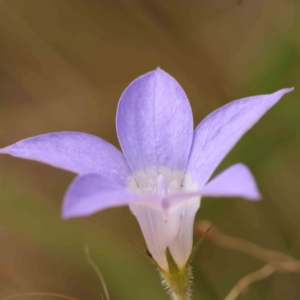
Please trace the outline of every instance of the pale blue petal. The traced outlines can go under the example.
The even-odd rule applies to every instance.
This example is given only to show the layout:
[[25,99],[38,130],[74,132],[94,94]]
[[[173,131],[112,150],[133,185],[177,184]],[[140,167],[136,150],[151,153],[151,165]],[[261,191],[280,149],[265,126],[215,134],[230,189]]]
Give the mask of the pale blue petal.
[[193,143],[187,170],[187,174],[197,183],[199,190],[203,187],[219,164],[228,153],[245,133],[275,104],[280,100],[283,95],[292,91],[294,89],[283,89],[269,95],[263,95],[246,98],[232,102],[218,109],[209,115],[199,124],[194,133]]
[[87,174],[76,177],[68,189],[64,198],[62,213],[63,218],[80,217],[88,216],[107,208],[123,206],[135,202],[155,202],[156,198],[155,195],[137,194],[133,194],[129,192],[121,185],[108,179],[104,176],[97,174]]
[[177,81],[168,74],[160,69],[158,69],[142,76],[133,81],[126,89],[122,95],[119,104],[117,114],[117,132],[120,143],[125,156],[133,172],[138,172],[146,174],[150,171],[157,174],[163,173],[162,169],[166,168],[176,171],[178,170],[185,171],[189,155],[192,140],[193,130],[193,123],[192,114],[189,102],[185,93]]
[[249,169],[245,165],[238,163],[228,168],[219,174],[215,177],[207,184],[201,189],[192,191],[185,191],[174,193],[169,195],[164,199],[162,204],[163,208],[167,210],[180,204],[192,198],[197,196],[204,197],[240,197],[248,200],[252,200],[257,201],[261,199],[261,195],[258,188],[254,178]]
[[202,196],[217,197],[240,197],[249,200],[260,200],[261,196],[254,178],[249,169],[244,165],[239,163],[230,167],[219,174],[210,181],[207,185],[202,188],[201,193]]
[[7,154],[21,158],[33,160],[73,172],[78,174],[93,173],[99,173],[108,178],[121,184],[125,184],[131,173],[130,169],[122,153],[112,145],[100,138],[89,134],[74,132],[56,132],[32,137],[21,141],[0,150],[0,153]]

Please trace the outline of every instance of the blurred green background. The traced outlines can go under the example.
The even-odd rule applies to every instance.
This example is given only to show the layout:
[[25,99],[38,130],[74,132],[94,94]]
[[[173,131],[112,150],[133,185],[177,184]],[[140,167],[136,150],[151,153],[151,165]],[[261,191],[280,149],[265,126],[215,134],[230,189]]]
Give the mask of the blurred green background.
[[[210,219],[226,233],[252,241],[265,247],[282,251],[300,259],[300,101],[299,96],[300,74],[300,1],[294,0],[86,0],[0,0],[0,148],[22,139],[47,132],[68,130],[85,132],[97,135],[119,147],[115,131],[115,116],[117,103],[124,88],[136,77],[159,66],[174,76],[182,85],[190,99],[196,124],[212,110],[233,100],[251,95],[269,93],[284,87],[295,86],[295,92],[284,97],[239,143],[221,165],[220,170],[239,160],[248,165],[255,175],[264,198],[259,204],[236,199],[204,199],[196,219]],[[136,221],[127,208],[106,210],[89,218],[63,221],[59,218],[63,193],[75,175],[37,163],[0,155],[0,299],[18,293],[39,291],[65,294],[81,300],[100,300],[103,290],[94,272],[86,261],[83,250],[85,243],[89,245],[92,257],[102,272],[113,300],[169,299],[161,287],[154,267],[126,240],[128,236],[144,246],[143,238]],[[219,248],[204,242],[193,264],[195,279],[193,299],[222,300],[241,276],[262,267],[262,263],[243,254]],[[300,299],[300,275],[275,275],[251,286],[247,295],[242,299],[289,300]]]

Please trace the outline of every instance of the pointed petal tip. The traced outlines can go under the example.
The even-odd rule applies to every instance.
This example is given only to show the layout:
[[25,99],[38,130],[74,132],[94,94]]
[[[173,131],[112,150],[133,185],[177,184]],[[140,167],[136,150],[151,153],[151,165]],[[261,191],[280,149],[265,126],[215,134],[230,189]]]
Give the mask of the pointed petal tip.
[[9,154],[9,153],[6,149],[8,148],[3,148],[1,149],[0,150],[0,154]]
[[65,197],[65,200],[64,198],[61,214],[61,219],[66,220],[72,219],[75,218],[86,217],[90,216],[95,213],[93,212],[84,212],[86,211],[78,212],[78,211],[73,209],[67,205],[69,201],[70,200]]
[[81,216],[75,213],[75,214],[70,211],[67,211],[67,210],[63,208],[61,214],[61,219],[66,220],[72,219],[78,217],[84,217],[82,216]]
[[173,76],[171,75],[166,71],[160,67],[158,66],[153,72],[157,75],[165,76],[173,78]]
[[67,209],[66,201],[67,202],[66,196],[65,196],[62,207],[61,213],[60,217],[61,215],[61,219],[66,220],[70,219],[75,217],[69,209]]
[[159,77],[162,79],[166,78],[171,79],[169,78],[174,79],[172,75],[171,75],[159,66],[154,69],[147,72],[141,75],[132,81],[132,83],[141,79],[145,79],[158,76]]
[[247,200],[259,202],[260,201],[262,201],[262,197],[261,193],[257,190],[256,192],[251,195],[247,197],[242,197],[245,198]]
[[284,88],[277,91],[272,94],[273,95],[278,95],[279,97],[278,101],[280,99],[286,94],[290,93],[294,91],[294,87],[290,87],[288,88]]
[[144,77],[150,76],[148,77],[155,76],[165,76],[172,77],[172,76],[160,67],[158,66],[157,68],[146,73],[137,78],[138,80],[141,77],[146,76]]
[[284,88],[278,91],[278,92],[282,92],[284,94],[289,93],[293,91],[294,91],[294,87],[290,87],[288,88]]
[[[245,164],[241,163],[236,163],[236,164],[230,167],[229,168],[233,167],[240,170],[240,176],[242,176],[242,174],[249,176],[249,179],[252,179],[249,183],[251,187],[252,192],[251,193],[249,189],[249,194],[247,195],[241,195],[241,197],[247,200],[254,201],[261,201],[262,199],[262,195],[260,192],[254,177],[249,169]],[[252,180],[252,185],[251,183]]]
[[258,201],[262,201],[263,199],[263,197],[259,190],[257,190],[257,194],[255,199],[253,200]]
[[61,214],[61,219],[66,220],[70,219],[71,218],[73,217],[64,211],[62,211]]

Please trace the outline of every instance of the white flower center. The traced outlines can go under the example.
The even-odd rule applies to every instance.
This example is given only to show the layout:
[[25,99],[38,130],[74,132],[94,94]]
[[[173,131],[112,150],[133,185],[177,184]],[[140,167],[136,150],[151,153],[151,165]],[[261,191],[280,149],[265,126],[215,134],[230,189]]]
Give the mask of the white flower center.
[[191,178],[185,174],[181,171],[174,171],[167,168],[161,168],[158,175],[156,170],[150,169],[146,171],[136,172],[129,182],[129,190],[134,193],[139,194],[145,194],[143,193],[152,194],[156,194],[165,195],[174,193],[178,192],[182,192],[195,191],[197,188],[196,184],[192,182]]
[[166,258],[166,249],[169,248],[172,255],[179,268],[184,267],[191,252],[193,241],[193,226],[194,218],[200,204],[200,197],[193,197],[173,205],[166,211],[159,205],[152,205],[155,200],[151,195],[156,194],[165,196],[169,194],[181,192],[195,191],[198,187],[183,172],[174,171],[167,168],[160,168],[158,175],[156,170],[149,170],[141,172],[136,172],[130,181],[128,188],[132,193],[141,194],[149,194],[149,199],[145,199],[139,202],[134,202],[129,205],[132,212],[137,218],[147,244],[149,250],[153,257],[163,270],[168,270],[168,266]]

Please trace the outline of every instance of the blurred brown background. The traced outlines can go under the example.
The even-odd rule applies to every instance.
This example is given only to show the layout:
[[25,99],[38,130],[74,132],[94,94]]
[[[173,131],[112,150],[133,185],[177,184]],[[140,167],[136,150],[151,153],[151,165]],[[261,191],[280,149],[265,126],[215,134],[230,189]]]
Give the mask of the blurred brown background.
[[[300,108],[299,95],[300,73],[300,1],[294,0],[106,0],[0,0],[0,148],[22,139],[42,133],[67,130],[86,132],[100,136],[118,146],[115,130],[115,116],[117,103],[124,88],[136,77],[159,66],[174,76],[182,85],[190,99],[196,124],[208,113],[227,102],[251,95],[269,93],[281,88],[295,86],[295,92],[287,96],[260,121],[240,142],[221,165],[220,170],[232,163],[240,161],[246,163],[254,173],[264,197],[262,203],[253,203],[236,199],[204,199],[196,219],[209,218],[227,233],[247,239],[268,248],[286,252],[300,259]],[[89,218],[64,221],[60,219],[61,200],[67,186],[73,178],[72,174],[43,165],[0,155],[0,299],[14,294],[39,291],[65,294],[81,300],[101,299],[102,287],[85,258],[83,248],[88,243],[93,258],[105,277],[112,300],[169,299],[160,284],[154,267],[126,240],[127,235],[144,246],[143,239],[136,221],[127,208],[107,210]],[[205,243],[201,248],[193,264],[195,278],[194,299],[222,300],[241,276],[260,268],[263,264],[242,254],[227,250]],[[244,299],[293,300],[300,298],[300,275],[276,275],[253,285]]]

